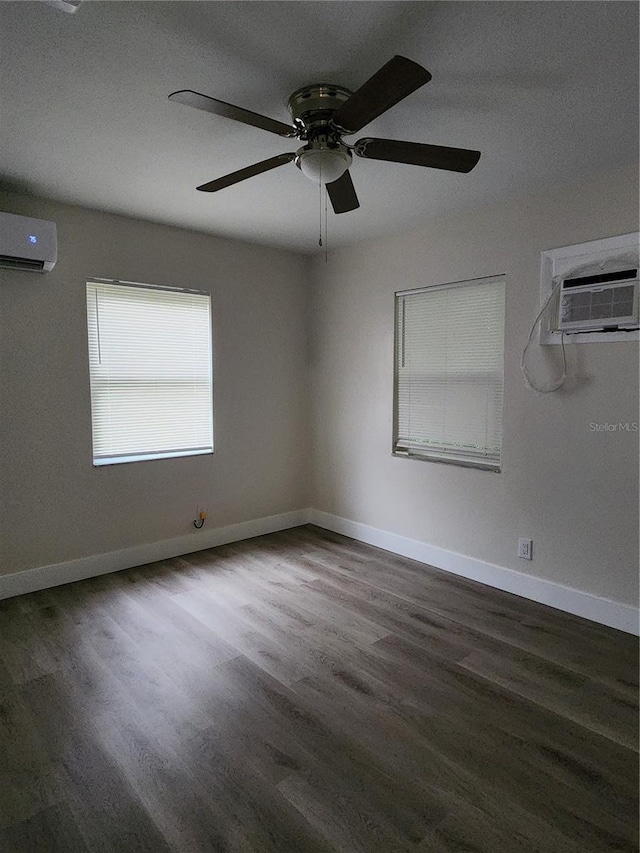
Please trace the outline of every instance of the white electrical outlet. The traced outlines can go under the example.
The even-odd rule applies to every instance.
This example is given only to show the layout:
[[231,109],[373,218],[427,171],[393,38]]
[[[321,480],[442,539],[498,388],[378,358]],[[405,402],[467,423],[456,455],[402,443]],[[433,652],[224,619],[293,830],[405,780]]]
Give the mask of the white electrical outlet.
[[528,539],[520,538],[518,541],[518,549],[517,556],[522,559],[528,560],[532,560],[532,540]]

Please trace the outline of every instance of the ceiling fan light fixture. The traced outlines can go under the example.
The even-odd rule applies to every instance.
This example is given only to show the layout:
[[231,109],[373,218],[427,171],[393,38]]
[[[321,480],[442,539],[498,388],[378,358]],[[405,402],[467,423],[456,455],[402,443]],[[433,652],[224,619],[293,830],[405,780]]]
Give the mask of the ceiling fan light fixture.
[[339,179],[351,165],[352,157],[348,149],[326,148],[318,148],[300,151],[296,158],[296,164],[307,178],[316,183],[329,184]]
[[[352,211],[360,206],[349,170],[352,160],[352,150],[360,158],[408,164],[457,172],[470,172],[481,156],[479,151],[379,138],[361,138],[354,146],[344,142],[342,138],[360,130],[431,79],[430,72],[406,57],[396,55],[354,92],[344,87],[329,83],[318,83],[305,86],[292,94],[288,101],[293,124],[289,125],[268,117],[188,89],[175,91],[168,96],[171,100],[288,138],[295,138],[306,144],[295,152],[285,152],[196,187],[199,192],[215,192],[293,161],[306,177],[314,183],[327,186],[327,195],[336,214]],[[85,0],[47,0],[51,2],[79,3]]]

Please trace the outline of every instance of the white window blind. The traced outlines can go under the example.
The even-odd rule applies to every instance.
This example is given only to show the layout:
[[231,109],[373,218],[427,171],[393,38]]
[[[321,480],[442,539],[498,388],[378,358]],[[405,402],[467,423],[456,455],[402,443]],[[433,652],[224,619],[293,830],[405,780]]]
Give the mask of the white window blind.
[[91,279],[87,284],[87,305],[94,464],[99,465],[213,452],[212,367],[210,297],[207,293]]
[[504,337],[504,275],[483,279],[396,293],[396,363],[394,452],[403,455],[500,470],[502,426]]

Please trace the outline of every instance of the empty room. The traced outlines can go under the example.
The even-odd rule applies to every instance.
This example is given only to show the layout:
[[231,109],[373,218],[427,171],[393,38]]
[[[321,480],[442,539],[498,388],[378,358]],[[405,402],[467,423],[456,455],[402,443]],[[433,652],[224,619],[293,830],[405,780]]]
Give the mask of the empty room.
[[638,853],[639,415],[639,5],[635,2],[445,2],[4,0],[0,10],[0,853]]

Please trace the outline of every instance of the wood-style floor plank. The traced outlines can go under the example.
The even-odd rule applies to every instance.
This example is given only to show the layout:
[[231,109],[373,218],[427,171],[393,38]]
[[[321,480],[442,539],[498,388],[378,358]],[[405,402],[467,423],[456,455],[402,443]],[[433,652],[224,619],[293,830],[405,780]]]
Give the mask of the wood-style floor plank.
[[67,806],[53,806],[41,811],[28,820],[15,824],[0,832],[0,853],[31,853],[35,851],[48,851],[48,853],[90,853]]
[[250,540],[0,602],[0,853],[126,853],[336,853],[638,853],[638,646],[635,638],[310,526]]

